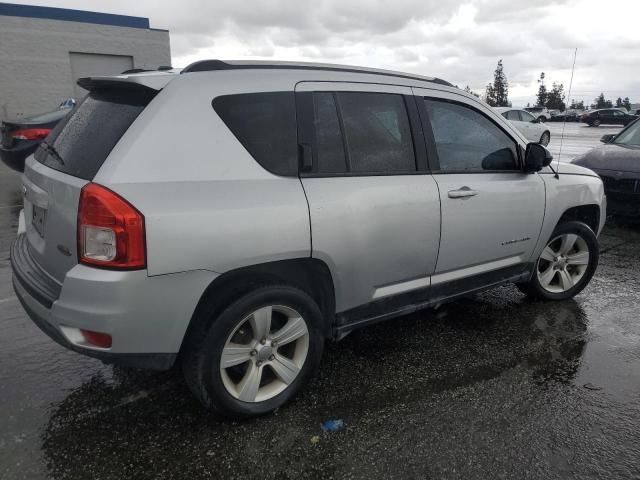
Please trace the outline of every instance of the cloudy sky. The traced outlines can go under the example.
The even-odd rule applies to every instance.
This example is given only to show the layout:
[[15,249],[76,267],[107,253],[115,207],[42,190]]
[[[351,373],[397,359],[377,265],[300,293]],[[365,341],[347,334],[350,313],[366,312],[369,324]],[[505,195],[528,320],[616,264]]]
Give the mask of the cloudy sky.
[[640,1],[636,0],[358,0],[273,0],[269,1],[185,0],[180,1],[136,0],[45,0],[16,2],[150,17],[152,27],[170,29],[173,66],[184,66],[195,60],[207,58],[300,60],[350,64],[393,69],[441,77],[463,88],[467,85],[480,93],[491,79],[497,60],[502,58],[510,85],[510,98],[514,105],[523,105],[534,99],[540,72],[545,71],[549,83],[559,80],[568,89],[574,50],[578,50],[572,97],[590,102],[603,90],[608,99],[629,96],[633,102],[640,102],[640,38],[637,21],[640,17]]

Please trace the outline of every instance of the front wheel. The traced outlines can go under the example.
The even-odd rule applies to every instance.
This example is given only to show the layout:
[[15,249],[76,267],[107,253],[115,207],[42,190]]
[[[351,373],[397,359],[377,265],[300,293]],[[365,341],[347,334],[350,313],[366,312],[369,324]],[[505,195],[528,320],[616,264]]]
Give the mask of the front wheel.
[[245,295],[228,306],[217,318],[198,319],[210,323],[207,333],[200,338],[193,338],[184,354],[183,369],[187,383],[192,391],[205,406],[229,417],[244,417],[265,414],[279,407],[291,399],[309,380],[318,366],[323,351],[322,315],[316,303],[304,291],[283,285],[261,287]]
[[599,127],[601,125],[601,121],[598,119],[594,120],[591,124],[591,126]]
[[528,283],[517,285],[527,295],[544,300],[564,300],[575,296],[587,286],[597,267],[599,258],[599,248],[597,239],[594,232],[584,223],[573,221],[558,225],[537,261],[531,278]]

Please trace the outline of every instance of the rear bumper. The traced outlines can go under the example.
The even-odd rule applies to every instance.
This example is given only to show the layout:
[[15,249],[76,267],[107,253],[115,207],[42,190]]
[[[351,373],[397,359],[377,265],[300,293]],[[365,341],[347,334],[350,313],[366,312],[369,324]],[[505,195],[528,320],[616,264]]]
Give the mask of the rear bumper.
[[[45,272],[39,265],[35,270],[23,235],[19,235],[11,249],[11,261],[14,273],[13,284],[16,294],[28,315],[41,330],[59,344],[73,351],[111,363],[134,367],[160,370],[170,368],[174,363],[190,320],[201,295],[216,275],[206,271],[196,271],[151,277],[144,271],[109,271],[77,265],[68,272],[56,298],[49,295],[50,305],[42,294]],[[65,332],[83,329],[106,333],[112,336],[112,347],[108,349],[97,348],[78,342],[76,336],[68,336]]]

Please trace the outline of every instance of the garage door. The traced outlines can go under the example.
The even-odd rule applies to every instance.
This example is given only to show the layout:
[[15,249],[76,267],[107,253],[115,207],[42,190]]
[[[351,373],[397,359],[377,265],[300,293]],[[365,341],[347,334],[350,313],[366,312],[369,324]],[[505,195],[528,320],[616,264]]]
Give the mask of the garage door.
[[72,75],[74,86],[74,95],[78,100],[86,95],[87,91],[77,85],[77,79],[83,77],[99,75],[113,75],[118,74],[126,70],[133,68],[133,57],[126,55],[111,55],[70,52],[70,60]]

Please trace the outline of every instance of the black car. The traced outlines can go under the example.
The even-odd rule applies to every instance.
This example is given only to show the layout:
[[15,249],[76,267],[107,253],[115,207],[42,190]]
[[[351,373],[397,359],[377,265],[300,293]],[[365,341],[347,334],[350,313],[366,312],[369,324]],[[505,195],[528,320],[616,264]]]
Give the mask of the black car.
[[595,148],[583,155],[573,160],[573,163],[589,168],[599,174],[603,181],[608,203],[609,212],[628,219],[640,220],[640,120],[636,120],[618,133],[604,135],[601,140],[605,145]]
[[573,110],[567,110],[563,112],[552,112],[551,116],[549,121],[554,122],[562,122],[566,121],[569,122],[576,122],[580,121],[580,116],[577,111]]
[[0,157],[5,164],[15,170],[23,172],[26,158],[33,153],[50,132],[72,109],[75,104],[75,100],[69,99],[61,103],[57,110],[32,116],[24,119],[12,121],[3,121],[0,127]]
[[610,124],[627,125],[637,119],[638,115],[632,115],[624,112],[618,109],[600,109],[590,111],[583,114],[581,119],[582,123],[586,123],[590,126],[598,126],[602,124]]

